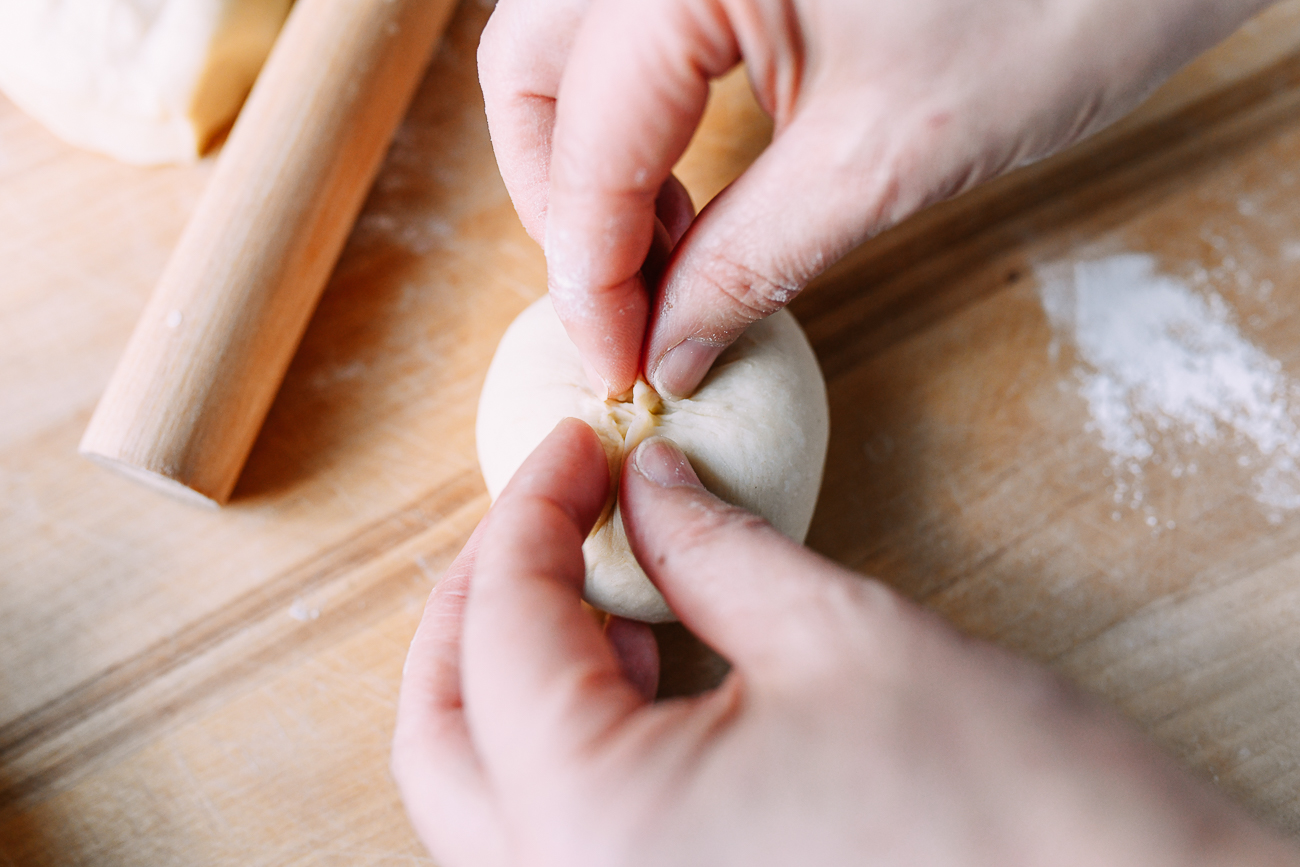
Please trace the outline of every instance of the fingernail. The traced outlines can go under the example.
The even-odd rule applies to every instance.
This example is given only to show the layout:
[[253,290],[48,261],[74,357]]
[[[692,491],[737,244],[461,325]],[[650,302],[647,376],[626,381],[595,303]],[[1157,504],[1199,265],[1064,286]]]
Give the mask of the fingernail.
[[671,349],[665,354],[652,375],[652,383],[660,394],[679,399],[691,395],[707,373],[711,365],[724,348],[688,338]]
[[661,487],[700,486],[701,483],[685,454],[671,441],[662,437],[651,437],[642,442],[633,454],[633,465],[639,474]]
[[588,362],[584,359],[582,362],[584,372],[595,395],[602,400],[608,400],[610,396],[608,384],[604,380]]

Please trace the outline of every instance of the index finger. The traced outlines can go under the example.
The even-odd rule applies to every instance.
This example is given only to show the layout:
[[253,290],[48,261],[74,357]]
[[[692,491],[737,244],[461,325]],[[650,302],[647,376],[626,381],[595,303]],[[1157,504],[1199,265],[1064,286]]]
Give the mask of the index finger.
[[650,249],[655,227],[655,199],[701,118],[708,95],[708,80],[734,65],[740,55],[729,27],[713,4],[625,2],[621,0],[596,0],[585,18],[570,53],[556,106],[545,244],[549,287],[555,308],[575,344],[613,397],[630,389],[636,379],[649,305],[641,268]]
[[578,420],[565,419],[519,468],[491,511],[480,549],[464,622],[462,669],[466,716],[485,767],[504,798],[529,790],[538,781],[538,763],[562,761],[645,702],[623,675],[618,661],[593,618],[579,605],[585,572],[581,545],[606,504],[609,468],[604,450],[592,429]]

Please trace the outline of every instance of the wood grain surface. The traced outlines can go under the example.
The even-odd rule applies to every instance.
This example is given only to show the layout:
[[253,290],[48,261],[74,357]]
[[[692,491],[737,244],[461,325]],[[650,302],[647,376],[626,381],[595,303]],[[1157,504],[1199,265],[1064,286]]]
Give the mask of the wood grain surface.
[[[476,393],[498,338],[514,315],[544,290],[544,261],[516,219],[493,163],[473,61],[487,5],[463,4],[403,124],[227,508],[215,513],[180,504],[95,467],[75,454],[79,436],[212,168],[134,169],[68,148],[0,101],[0,863],[22,865],[429,864],[408,826],[386,767],[401,662],[427,592],[488,505],[472,449]],[[1043,302],[1077,265],[1140,254],[1271,371],[1287,418],[1300,360],[1300,2],[1286,2],[1178,77],[1133,117],[1079,148],[928,211],[856,251],[794,304],[828,375],[833,420],[828,475],[808,543],[837,560],[887,581],[972,632],[1052,665],[1114,704],[1180,759],[1272,825],[1300,835],[1300,511],[1260,495],[1263,474],[1288,470],[1225,423],[1189,443],[1163,430],[1136,474],[1114,456],[1087,390],[1102,374],[1075,333],[1048,318]],[[708,118],[679,171],[701,205],[761,151],[771,130],[735,74],[718,84]],[[669,665],[664,691],[689,691],[717,677],[721,666],[676,627],[660,632]]]

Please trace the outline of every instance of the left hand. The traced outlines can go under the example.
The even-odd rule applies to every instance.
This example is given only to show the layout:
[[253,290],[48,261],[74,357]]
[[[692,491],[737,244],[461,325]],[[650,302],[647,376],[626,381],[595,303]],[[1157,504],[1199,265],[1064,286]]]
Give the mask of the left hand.
[[[773,313],[849,249],[931,203],[1069,145],[1124,114],[1178,67],[1233,31],[1268,0],[671,0],[499,0],[479,45],[479,67],[492,141],[503,178],[526,229],[546,250],[550,295],[560,318],[588,366],[596,388],[612,396],[631,388],[640,369],[661,395],[690,396],[714,360],[750,323]],[[774,140],[759,158],[695,218],[689,198],[671,172],[701,121],[711,80],[744,61],[756,99],[774,119]],[[664,261],[661,279],[642,269],[648,253]]]

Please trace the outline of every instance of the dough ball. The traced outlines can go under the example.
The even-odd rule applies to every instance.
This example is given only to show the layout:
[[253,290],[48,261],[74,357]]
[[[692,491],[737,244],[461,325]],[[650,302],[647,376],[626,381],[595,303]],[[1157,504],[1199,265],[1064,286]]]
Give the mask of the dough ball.
[[292,0],[0,0],[0,88],[13,102],[69,143],[132,163],[147,164],[193,161],[235,116],[271,48],[290,7]]
[[[590,388],[580,358],[546,296],[527,308],[507,329],[489,369],[480,400],[477,421],[477,450],[490,495],[495,499],[524,460],[563,417],[586,420],[600,436],[613,467],[621,468],[625,455],[647,436],[664,435],[685,451],[705,486],[724,500],[762,515],[782,532],[799,542],[806,536],[820,486],[828,441],[829,421],[825,385],[812,349],[793,316],[784,310],[754,325],[720,357],[693,397],[681,401],[663,400],[644,382],[638,383],[630,401],[602,400]],[[589,603],[608,612],[648,622],[671,621],[675,616],[632,556],[616,500],[583,545],[587,569],[584,594]]]

